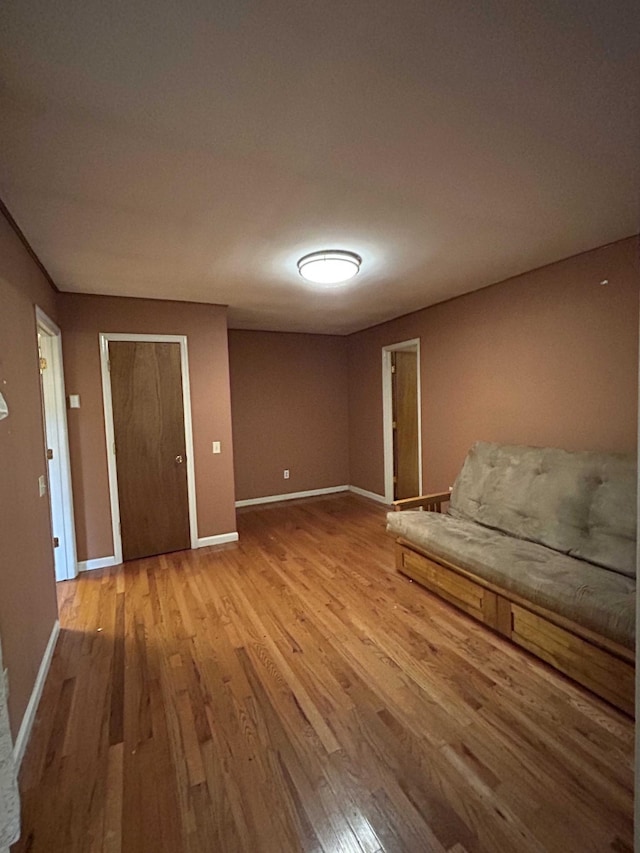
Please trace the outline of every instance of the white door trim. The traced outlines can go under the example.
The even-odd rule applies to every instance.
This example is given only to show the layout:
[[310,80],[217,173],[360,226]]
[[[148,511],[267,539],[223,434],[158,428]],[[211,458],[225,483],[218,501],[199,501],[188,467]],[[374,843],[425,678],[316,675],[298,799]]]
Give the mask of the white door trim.
[[122,563],[122,547],[116,459],[114,451],[114,432],[112,399],[108,352],[109,341],[176,343],[180,344],[186,455],[189,521],[191,548],[198,548],[198,539],[193,441],[190,386],[188,360],[187,337],[183,335],[165,335],[118,333],[99,333],[107,457],[115,565]]
[[50,445],[58,464],[52,469],[47,461],[47,477],[52,520],[60,543],[58,548],[53,550],[57,582],[77,577],[75,529],[69,445],[68,438],[61,330],[57,325],[40,307],[35,305],[36,329],[41,334],[48,365],[42,380],[42,387],[45,436]]
[[395,351],[415,351],[417,355],[417,394],[419,490],[421,495],[423,487],[422,454],[421,394],[420,367],[420,339],[417,338],[382,347],[382,379],[384,464],[385,502],[390,504],[394,499],[393,476],[393,421],[391,353]]

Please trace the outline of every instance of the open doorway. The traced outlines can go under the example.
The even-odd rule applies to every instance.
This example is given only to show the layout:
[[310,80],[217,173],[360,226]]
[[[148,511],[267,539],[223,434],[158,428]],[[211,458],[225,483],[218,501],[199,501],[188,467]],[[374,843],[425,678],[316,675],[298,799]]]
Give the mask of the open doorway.
[[43,414],[45,433],[49,498],[56,581],[61,581],[76,577],[77,571],[75,533],[66,413],[61,334],[60,328],[37,306],[36,315]]
[[420,343],[419,338],[383,347],[382,351],[383,367],[383,421],[384,443],[385,499],[388,503],[398,499],[419,495],[422,489],[421,414],[420,373]]

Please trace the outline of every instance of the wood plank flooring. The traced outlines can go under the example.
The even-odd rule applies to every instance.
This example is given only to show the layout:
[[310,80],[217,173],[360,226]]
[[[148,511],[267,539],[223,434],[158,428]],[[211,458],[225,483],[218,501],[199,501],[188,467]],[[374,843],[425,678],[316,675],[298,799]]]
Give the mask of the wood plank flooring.
[[22,769],[23,835],[13,853],[290,853],[362,853],[512,851],[618,851],[632,851],[633,726],[631,720],[394,572],[393,541],[384,533],[384,509],[352,494],[249,509],[239,515],[240,544],[151,558],[88,574],[59,586],[62,630]]

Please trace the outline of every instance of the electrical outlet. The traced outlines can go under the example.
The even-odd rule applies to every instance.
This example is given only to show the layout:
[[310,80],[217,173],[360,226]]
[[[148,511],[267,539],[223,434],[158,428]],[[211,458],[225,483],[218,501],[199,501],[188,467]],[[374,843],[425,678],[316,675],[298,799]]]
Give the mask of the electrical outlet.
[[212,450],[213,454],[220,454],[221,452],[221,445],[220,441],[216,441],[212,442]]
[[290,478],[290,473],[289,469],[284,469],[283,473],[283,477],[285,480]]

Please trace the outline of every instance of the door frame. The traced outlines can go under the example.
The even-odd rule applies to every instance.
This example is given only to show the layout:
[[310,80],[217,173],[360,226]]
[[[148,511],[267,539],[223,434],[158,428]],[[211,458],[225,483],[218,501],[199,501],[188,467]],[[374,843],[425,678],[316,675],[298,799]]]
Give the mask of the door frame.
[[416,398],[418,422],[418,473],[419,490],[422,494],[423,486],[422,455],[421,393],[420,370],[420,339],[416,338],[382,347],[382,386],[383,420],[384,473],[385,493],[385,502],[389,504],[394,501],[394,487],[393,478],[394,474],[393,433],[392,373],[392,351],[411,351],[416,352],[417,364],[417,394]]
[[122,563],[122,545],[114,432],[112,394],[110,376],[108,346],[111,341],[163,343],[176,343],[180,345],[186,461],[189,524],[191,548],[198,548],[198,537],[192,421],[187,340],[186,335],[135,334],[125,333],[99,333],[105,431],[114,554],[115,565]]
[[61,521],[55,532],[60,542],[58,549],[53,549],[56,582],[75,578],[78,573],[70,457],[69,448],[61,330],[57,325],[37,304],[35,308],[36,333],[41,335],[46,348],[47,372],[42,374],[41,387],[44,437],[48,447],[52,449],[58,461],[57,472],[52,474],[47,460],[47,469],[48,498],[50,507],[52,546],[54,516]]

